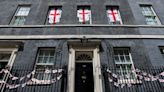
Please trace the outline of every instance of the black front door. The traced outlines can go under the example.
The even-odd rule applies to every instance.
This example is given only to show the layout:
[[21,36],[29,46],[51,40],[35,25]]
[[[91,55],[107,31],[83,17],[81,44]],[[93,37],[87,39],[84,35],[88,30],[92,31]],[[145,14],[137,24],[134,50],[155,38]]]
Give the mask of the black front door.
[[93,68],[92,63],[76,63],[75,66],[76,67],[75,74],[75,92],[94,92],[94,88],[93,77]]

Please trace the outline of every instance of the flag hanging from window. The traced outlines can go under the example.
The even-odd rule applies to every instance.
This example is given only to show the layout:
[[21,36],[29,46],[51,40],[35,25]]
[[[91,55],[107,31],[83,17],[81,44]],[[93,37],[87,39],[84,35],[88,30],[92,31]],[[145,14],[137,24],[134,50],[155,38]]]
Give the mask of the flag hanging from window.
[[55,24],[60,22],[61,15],[62,13],[62,9],[60,8],[55,8],[57,7],[53,8],[52,8],[49,13],[48,22],[50,24]]
[[80,7],[77,12],[77,16],[79,20],[80,23],[87,24],[85,23],[90,24],[91,20],[91,10],[87,7]]
[[110,24],[121,24],[121,19],[118,8],[116,7],[111,7],[107,9],[107,16]]

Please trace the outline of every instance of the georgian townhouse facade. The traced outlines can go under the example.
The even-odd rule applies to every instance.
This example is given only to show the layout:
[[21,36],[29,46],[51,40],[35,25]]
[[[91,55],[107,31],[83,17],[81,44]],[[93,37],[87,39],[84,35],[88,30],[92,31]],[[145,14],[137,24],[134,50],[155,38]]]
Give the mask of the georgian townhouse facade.
[[163,92],[164,88],[164,12],[164,0],[0,0],[0,91],[3,92]]

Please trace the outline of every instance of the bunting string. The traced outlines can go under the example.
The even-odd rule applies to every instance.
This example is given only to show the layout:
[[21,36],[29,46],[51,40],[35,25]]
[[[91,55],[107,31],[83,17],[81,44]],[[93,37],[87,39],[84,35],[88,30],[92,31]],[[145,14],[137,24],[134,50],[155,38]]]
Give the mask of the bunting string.
[[29,85],[42,84],[52,84],[56,82],[62,78],[62,74],[64,70],[62,69],[57,69],[51,70],[47,69],[42,73],[45,74],[55,74],[57,75],[53,78],[49,80],[40,80],[36,78],[34,78],[34,76],[36,73],[36,71],[34,70],[28,74],[24,76],[20,77],[19,77],[12,75],[8,69],[2,69],[0,72],[0,74],[4,73],[5,74],[9,74],[9,78],[12,82],[13,81],[19,80],[21,82],[23,79],[28,78],[29,80],[23,83],[15,84],[10,84],[5,81],[1,80],[0,79],[0,84],[5,84],[6,86],[6,88],[10,89],[14,89],[20,87],[25,87],[28,83]]
[[[142,83],[142,80],[149,81],[159,81],[160,83],[164,83],[164,79],[161,77],[164,77],[164,72],[162,72],[159,74],[155,76],[145,72],[138,69],[132,70],[132,72],[130,72],[136,75],[136,77],[137,78],[133,79],[131,77],[132,74],[126,74],[128,75],[122,76],[118,75],[114,73],[112,73],[112,71],[108,69],[106,69],[106,71],[108,74],[108,81],[113,83],[114,86],[123,88],[126,84],[129,88],[130,87],[134,84]],[[5,69],[2,69],[0,72],[1,73],[9,74],[9,78],[13,81],[17,80],[21,81],[26,78],[28,78],[30,79],[26,82],[19,84],[10,84],[2,80],[0,80],[0,84],[6,84],[6,88],[10,89],[14,89],[20,87],[24,87],[28,84],[52,84],[61,79],[62,75],[63,69],[56,69],[52,70],[46,69],[44,72],[44,74],[48,74],[53,73],[51,74],[56,74],[58,75],[53,78],[49,80],[39,80],[33,77],[34,74],[35,76],[36,71],[34,70],[30,73],[26,75],[21,77],[17,77],[11,74],[9,70]]]
[[[114,86],[123,88],[126,84],[129,88],[130,87],[134,84],[137,84],[142,83],[142,79],[143,80],[148,82],[149,80],[150,82],[153,81],[159,81],[160,83],[164,83],[164,79],[161,77],[164,77],[164,72],[162,72],[159,74],[155,76],[154,76],[150,74],[145,72],[138,69],[132,70],[132,72],[124,76],[116,75],[118,74],[112,73],[113,72],[109,69],[106,69],[106,71],[108,74],[108,81],[112,83],[113,83]],[[135,75],[135,78],[131,78],[132,74]]]

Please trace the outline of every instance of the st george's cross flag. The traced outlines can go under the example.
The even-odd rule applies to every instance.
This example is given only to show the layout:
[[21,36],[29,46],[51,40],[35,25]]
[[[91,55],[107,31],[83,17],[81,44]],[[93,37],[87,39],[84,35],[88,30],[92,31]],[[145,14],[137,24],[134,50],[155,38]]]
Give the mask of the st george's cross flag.
[[48,19],[48,23],[51,24],[55,24],[60,22],[61,14],[62,14],[62,10],[59,8],[53,8],[55,9],[50,10]]
[[79,18],[79,22],[85,24],[86,22],[90,22],[91,16],[91,10],[84,8],[80,9],[77,11],[77,17]]
[[107,10],[107,14],[109,21],[109,22],[113,23],[120,22],[121,19],[117,8],[110,8]]

